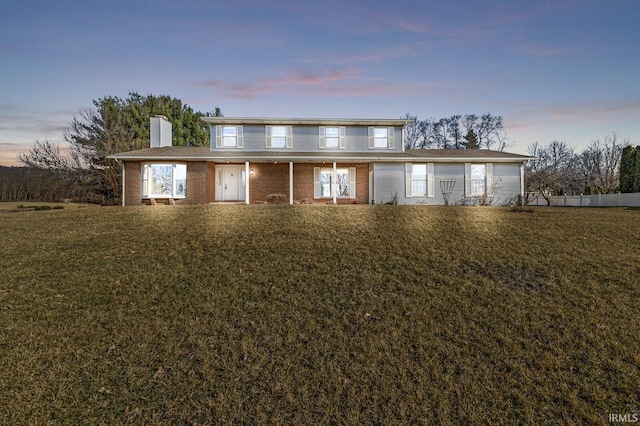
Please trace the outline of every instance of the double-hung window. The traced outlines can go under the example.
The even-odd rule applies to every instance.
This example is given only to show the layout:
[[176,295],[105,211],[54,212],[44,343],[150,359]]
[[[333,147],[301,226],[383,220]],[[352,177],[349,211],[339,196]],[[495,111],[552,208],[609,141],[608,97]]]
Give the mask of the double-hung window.
[[159,163],[157,164],[144,164],[142,172],[142,198],[186,198],[187,178],[186,164]]
[[356,194],[356,171],[355,167],[340,167],[336,168],[334,177],[333,168],[327,167],[314,167],[314,198],[332,198],[335,190],[336,198],[355,198]]
[[346,149],[346,127],[329,127],[321,126],[319,129],[319,149]]
[[369,149],[394,149],[395,145],[395,129],[392,127],[368,127],[368,145]]
[[266,126],[265,130],[266,138],[266,148],[292,148],[292,126]]
[[406,190],[406,197],[434,197],[434,163],[421,163],[423,164],[406,163],[405,166]]
[[217,125],[216,129],[215,148],[243,148],[243,130],[242,126],[235,126]]
[[471,197],[486,196],[491,189],[493,178],[493,163],[481,163],[481,164],[465,163],[465,195]]

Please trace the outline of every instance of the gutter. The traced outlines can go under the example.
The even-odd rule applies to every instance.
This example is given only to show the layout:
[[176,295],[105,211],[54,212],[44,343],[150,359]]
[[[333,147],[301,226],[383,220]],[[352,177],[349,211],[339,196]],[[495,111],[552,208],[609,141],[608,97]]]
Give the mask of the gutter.
[[364,162],[418,162],[451,163],[485,162],[502,163],[526,163],[535,159],[528,157],[505,158],[503,157],[472,157],[468,158],[452,157],[387,157],[383,156],[355,157],[308,156],[272,156],[258,157],[236,156],[132,156],[109,156],[108,158],[124,161],[152,161],[156,160],[169,161],[212,161],[217,162],[248,161],[265,163],[282,161],[283,162],[295,161],[302,162],[317,162],[328,161],[347,162],[351,161]]

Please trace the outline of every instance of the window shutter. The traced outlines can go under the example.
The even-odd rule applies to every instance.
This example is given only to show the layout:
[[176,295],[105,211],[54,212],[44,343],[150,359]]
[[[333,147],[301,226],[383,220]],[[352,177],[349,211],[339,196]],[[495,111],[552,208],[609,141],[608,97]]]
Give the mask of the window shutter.
[[356,197],[356,168],[354,167],[350,167],[349,170],[349,198],[353,198],[352,199]]
[[368,147],[369,149],[373,149],[375,147],[374,134],[374,128],[372,127],[368,127]]
[[405,176],[406,182],[405,189],[406,197],[411,197],[412,195],[412,163],[405,163]]
[[493,163],[486,163],[485,168],[485,180],[486,178],[485,194],[489,195],[490,194],[492,190],[493,180]]
[[320,198],[321,189],[320,182],[320,168],[316,167],[314,167],[314,198]]
[[427,197],[434,197],[435,195],[434,182],[434,163],[427,163]]
[[393,127],[389,127],[388,130],[388,148],[390,149],[394,149],[395,147],[395,130]]
[[324,126],[320,126],[319,129],[319,147],[320,149],[324,149],[326,147],[325,138],[325,128]]
[[340,127],[339,130],[339,148],[342,149],[346,149],[346,127]]
[[243,148],[243,127],[241,126],[237,126],[237,143],[236,147],[239,148]]
[[217,148],[221,148],[222,144],[222,126],[220,125],[216,125],[215,127],[216,131],[215,140],[215,147]]
[[287,126],[286,129],[286,148],[292,149],[292,126]]
[[471,194],[471,163],[465,163],[465,185],[464,192],[466,197],[469,197]]
[[272,143],[271,136],[272,138],[271,126],[265,126],[266,144],[266,148],[270,148],[272,147]]

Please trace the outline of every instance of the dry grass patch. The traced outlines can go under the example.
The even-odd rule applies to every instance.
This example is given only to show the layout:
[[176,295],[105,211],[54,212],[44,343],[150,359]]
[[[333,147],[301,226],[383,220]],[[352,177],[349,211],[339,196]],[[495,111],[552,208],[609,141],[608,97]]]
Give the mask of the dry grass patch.
[[640,332],[639,295],[640,222],[637,210],[537,209],[534,214],[515,215],[505,208],[277,205],[217,205],[63,210],[1,217],[0,279],[0,417],[11,423],[349,423],[493,423],[603,423],[609,413],[634,412],[640,400],[637,337]]

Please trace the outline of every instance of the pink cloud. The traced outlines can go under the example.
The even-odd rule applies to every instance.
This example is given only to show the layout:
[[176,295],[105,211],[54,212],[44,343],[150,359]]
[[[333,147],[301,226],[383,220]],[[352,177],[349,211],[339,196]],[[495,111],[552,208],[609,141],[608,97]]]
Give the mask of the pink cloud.
[[331,69],[320,72],[311,71],[307,69],[299,69],[291,73],[281,72],[274,77],[263,78],[245,83],[233,82],[226,83],[218,81],[207,82],[202,86],[214,89],[222,98],[247,100],[256,98],[261,96],[274,94],[325,97],[353,97],[374,95],[393,96],[426,91],[427,85],[420,83],[386,83],[374,78],[367,78],[354,69]]

